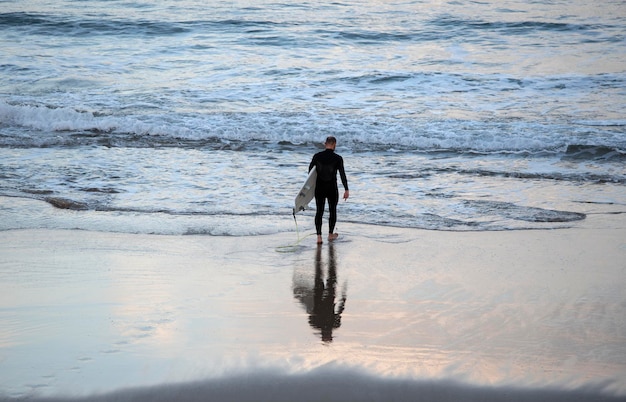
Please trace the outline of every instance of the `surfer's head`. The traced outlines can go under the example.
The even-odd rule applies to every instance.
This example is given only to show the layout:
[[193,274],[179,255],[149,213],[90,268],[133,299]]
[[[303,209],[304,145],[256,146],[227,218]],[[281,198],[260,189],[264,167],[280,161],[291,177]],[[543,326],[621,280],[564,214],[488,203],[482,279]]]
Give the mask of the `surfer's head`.
[[326,138],[325,145],[327,149],[335,149],[337,141],[335,137],[334,136],[330,136]]

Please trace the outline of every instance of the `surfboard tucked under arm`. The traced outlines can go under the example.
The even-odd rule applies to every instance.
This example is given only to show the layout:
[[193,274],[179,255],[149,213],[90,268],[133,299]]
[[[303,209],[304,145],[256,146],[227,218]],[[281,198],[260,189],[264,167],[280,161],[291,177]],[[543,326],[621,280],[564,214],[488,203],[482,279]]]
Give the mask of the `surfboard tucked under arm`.
[[316,182],[317,174],[315,165],[311,170],[305,182],[295,198],[295,205],[293,211],[294,217],[297,212],[306,210],[310,201],[314,198]]

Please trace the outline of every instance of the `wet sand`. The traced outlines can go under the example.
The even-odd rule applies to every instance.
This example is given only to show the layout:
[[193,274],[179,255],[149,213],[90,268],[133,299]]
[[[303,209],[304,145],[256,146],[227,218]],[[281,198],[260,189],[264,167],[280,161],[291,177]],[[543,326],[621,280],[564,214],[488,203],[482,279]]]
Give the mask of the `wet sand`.
[[626,399],[626,219],[623,214],[591,216],[572,229],[494,232],[439,232],[342,224],[341,240],[318,247],[310,233],[302,233],[299,244],[295,233],[249,237],[159,236],[48,230],[1,231],[0,235],[0,400],[18,398],[63,400],[70,396],[90,400],[152,400],[217,398],[223,400],[457,400],[468,397],[478,400],[613,400]]

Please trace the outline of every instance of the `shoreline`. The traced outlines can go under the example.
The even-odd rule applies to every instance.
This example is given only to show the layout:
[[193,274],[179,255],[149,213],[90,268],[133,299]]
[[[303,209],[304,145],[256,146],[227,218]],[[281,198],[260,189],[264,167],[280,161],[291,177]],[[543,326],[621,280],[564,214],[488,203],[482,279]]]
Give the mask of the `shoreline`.
[[[578,228],[495,232],[445,232],[343,224],[340,240],[317,247],[314,235],[294,244],[295,233],[239,237],[140,235],[64,230],[21,230],[0,232],[0,282],[4,291],[0,294],[1,398],[115,395],[133,389],[188,389],[179,384],[225,390],[239,381],[250,381],[251,395],[265,377],[282,384],[297,374],[304,384],[334,373],[349,376],[357,385],[372,376],[381,389],[394,388],[402,380],[405,388],[452,384],[490,392],[520,389],[626,397],[626,360],[623,311],[626,280],[626,217],[621,215],[588,217]],[[296,389],[285,384],[285,401]]]

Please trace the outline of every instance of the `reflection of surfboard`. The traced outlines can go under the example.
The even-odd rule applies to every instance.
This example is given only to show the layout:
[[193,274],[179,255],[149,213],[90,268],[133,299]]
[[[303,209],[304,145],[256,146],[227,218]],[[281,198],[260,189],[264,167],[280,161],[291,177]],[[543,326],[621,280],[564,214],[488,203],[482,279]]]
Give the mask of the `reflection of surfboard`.
[[310,201],[314,198],[316,182],[317,174],[315,165],[311,170],[309,174],[307,179],[298,193],[295,199],[295,206],[293,212],[295,217],[295,213],[306,210]]

